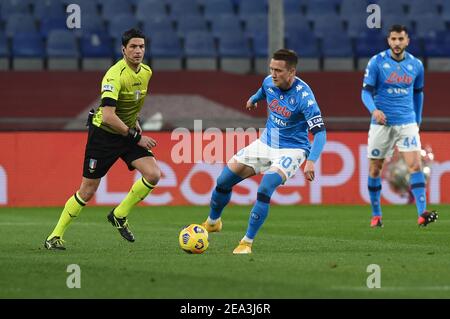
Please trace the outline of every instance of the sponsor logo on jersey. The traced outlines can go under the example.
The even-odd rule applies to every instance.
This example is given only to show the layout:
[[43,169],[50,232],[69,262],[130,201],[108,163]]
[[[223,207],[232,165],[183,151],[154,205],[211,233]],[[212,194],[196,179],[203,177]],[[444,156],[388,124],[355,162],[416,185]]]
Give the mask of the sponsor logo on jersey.
[[271,111],[281,115],[286,118],[288,118],[290,117],[292,113],[288,110],[286,106],[280,106],[278,100],[274,99],[275,100],[272,100],[268,107]]
[[270,117],[273,122],[279,126],[287,127],[285,126],[287,126],[287,122],[277,117],[272,114],[271,117]]
[[388,88],[387,91],[390,94],[394,94],[407,95],[409,91],[408,90],[407,88]]
[[383,68],[387,68],[385,69],[390,68],[391,68],[390,64],[386,62],[383,66]]
[[413,80],[414,79],[410,76],[406,74],[401,75],[394,71],[394,72],[391,73],[389,77],[385,82],[388,83],[402,83],[411,84]]

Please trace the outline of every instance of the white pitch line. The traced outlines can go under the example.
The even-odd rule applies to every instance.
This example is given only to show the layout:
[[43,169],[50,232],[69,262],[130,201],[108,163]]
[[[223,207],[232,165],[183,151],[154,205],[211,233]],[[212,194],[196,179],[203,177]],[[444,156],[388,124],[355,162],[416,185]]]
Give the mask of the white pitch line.
[[357,287],[355,287],[357,286],[335,286],[337,287],[332,287],[329,289],[334,290],[340,290],[361,291],[403,291],[416,290],[437,291],[450,291],[450,286],[424,286],[420,287],[416,286],[412,286],[408,287],[409,286],[385,287],[381,286],[380,288]]

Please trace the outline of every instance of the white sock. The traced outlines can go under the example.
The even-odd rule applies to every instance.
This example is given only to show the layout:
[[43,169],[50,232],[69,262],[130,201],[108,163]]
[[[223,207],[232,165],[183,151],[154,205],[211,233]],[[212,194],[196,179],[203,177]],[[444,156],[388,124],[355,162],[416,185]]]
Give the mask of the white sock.
[[251,244],[253,241],[253,239],[251,239],[246,236],[245,235],[242,239],[242,240]]
[[208,215],[207,222],[209,225],[214,225],[221,219],[220,217],[217,219],[211,219]]

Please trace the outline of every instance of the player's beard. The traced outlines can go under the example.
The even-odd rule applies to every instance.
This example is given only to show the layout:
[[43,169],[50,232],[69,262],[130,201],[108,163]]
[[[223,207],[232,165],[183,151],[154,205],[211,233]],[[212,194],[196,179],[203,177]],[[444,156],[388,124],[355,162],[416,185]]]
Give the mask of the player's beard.
[[405,48],[399,48],[400,50],[398,54],[394,49],[391,48],[391,52],[397,57],[401,57],[405,51],[406,50],[406,46]]

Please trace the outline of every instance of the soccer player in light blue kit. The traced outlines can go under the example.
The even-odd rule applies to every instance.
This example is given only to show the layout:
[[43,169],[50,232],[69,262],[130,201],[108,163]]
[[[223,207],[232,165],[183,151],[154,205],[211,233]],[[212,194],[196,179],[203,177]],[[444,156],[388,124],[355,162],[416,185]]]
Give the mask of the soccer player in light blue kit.
[[406,26],[394,25],[390,28],[387,40],[390,48],[372,57],[367,66],[364,78],[362,94],[362,101],[371,114],[372,119],[368,136],[368,157],[370,161],[368,183],[368,187],[372,209],[371,227],[382,227],[382,213],[380,204],[381,190],[381,180],[380,176],[385,158],[392,156],[395,145],[406,162],[410,175],[410,186],[416,202],[419,226],[425,226],[438,218],[437,211],[426,211],[426,197],[425,178],[422,170],[420,153],[421,147],[419,128],[422,118],[424,75],[423,63],[405,50],[409,43],[409,39]]
[[[268,117],[265,129],[259,138],[246,147],[237,152],[228,163],[217,180],[216,187],[212,194],[209,217],[202,225],[210,232],[219,232],[222,228],[221,213],[230,200],[233,186],[245,179],[260,173],[265,173],[258,188],[256,201],[251,211],[246,234],[234,250],[234,254],[250,254],[254,238],[267,217],[271,197],[276,188],[284,183],[295,174],[305,160],[304,172],[306,179],[310,181],[314,181],[314,162],[318,159],[326,141],[326,133],[320,110],[313,94],[308,85],[296,76],[297,55],[293,50],[281,49],[274,53],[270,63],[270,75],[265,78],[260,89],[247,101],[246,108],[252,109],[256,107],[258,101],[266,99],[268,106]],[[315,137],[311,147],[308,137],[308,128]]]

